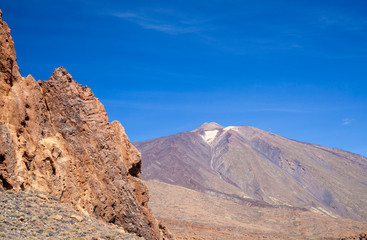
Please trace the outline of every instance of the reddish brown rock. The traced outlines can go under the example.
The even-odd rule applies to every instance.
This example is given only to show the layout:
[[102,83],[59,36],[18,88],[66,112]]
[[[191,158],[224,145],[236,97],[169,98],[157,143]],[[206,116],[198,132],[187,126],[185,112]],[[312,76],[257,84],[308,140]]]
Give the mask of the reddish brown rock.
[[0,23],[0,180],[0,189],[14,190],[35,189],[51,194],[65,202],[72,204],[87,215],[93,215],[106,221],[123,227],[126,231],[134,233],[147,239],[173,239],[168,232],[163,229],[154,217],[147,205],[148,201],[148,192],[144,182],[140,179],[141,165],[141,155],[130,142],[120,123],[115,121],[109,124],[107,115],[103,106],[88,87],[83,87],[74,81],[69,73],[63,67],[56,69],[48,81],[36,82],[32,76],[21,77],[17,66],[13,40],[10,35],[10,29],[1,18]]

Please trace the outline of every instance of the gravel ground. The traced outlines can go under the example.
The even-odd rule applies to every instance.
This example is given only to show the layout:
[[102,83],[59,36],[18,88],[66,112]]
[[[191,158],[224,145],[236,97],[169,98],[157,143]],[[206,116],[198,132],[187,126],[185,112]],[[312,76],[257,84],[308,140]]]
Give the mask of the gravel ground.
[[123,229],[113,225],[105,223],[92,217],[86,217],[71,207],[61,202],[49,195],[40,192],[28,191],[24,191],[17,193],[10,191],[0,191],[0,239],[79,239],[88,239],[92,240],[107,239],[126,239],[133,240],[144,239],[133,235],[124,233]]

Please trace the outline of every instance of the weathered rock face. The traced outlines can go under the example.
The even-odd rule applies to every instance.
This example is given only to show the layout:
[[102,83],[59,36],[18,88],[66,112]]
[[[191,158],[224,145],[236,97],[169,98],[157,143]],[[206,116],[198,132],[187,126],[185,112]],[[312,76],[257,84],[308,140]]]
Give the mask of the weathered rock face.
[[22,77],[19,73],[13,41],[10,34],[10,30],[6,23],[2,21],[1,14],[0,25],[0,189],[15,190],[33,189],[44,191],[78,207],[84,213],[124,227],[127,231],[132,232],[147,239],[168,239],[172,238],[165,228],[158,223],[147,206],[148,200],[148,190],[140,177],[141,167],[141,155],[130,142],[120,123],[115,121],[109,124],[104,107],[87,87],[83,87],[74,81],[69,73],[63,67],[56,69],[48,81],[36,82],[32,76]]

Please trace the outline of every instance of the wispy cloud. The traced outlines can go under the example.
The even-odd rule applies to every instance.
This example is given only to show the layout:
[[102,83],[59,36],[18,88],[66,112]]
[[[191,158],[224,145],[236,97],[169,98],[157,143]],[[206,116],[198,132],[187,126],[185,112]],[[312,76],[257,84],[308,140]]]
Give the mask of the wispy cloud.
[[358,31],[358,32],[366,29],[367,25],[366,21],[362,19],[358,19],[358,18],[354,16],[350,16],[346,14],[337,13],[333,14],[329,13],[330,14],[323,14],[319,16],[318,17],[318,22],[321,28],[337,27],[344,30],[345,31]]
[[[193,33],[201,31],[203,27],[200,27],[200,21],[195,21],[176,16],[172,19],[172,11],[163,11],[159,10],[148,13],[136,11],[137,12],[114,12],[109,14],[109,15],[122,19],[129,21],[140,26],[145,29],[155,30],[169,34],[175,34],[173,35],[182,34]],[[169,18],[169,20],[166,19]]]
[[353,120],[354,119],[349,118],[346,118],[342,119],[342,125],[348,125],[352,124]]
[[[299,5],[283,9],[283,17],[275,19],[263,14],[271,11],[273,7],[280,4],[272,4],[265,6],[260,10],[256,8],[257,4],[238,4],[238,9],[234,8],[230,11],[223,5],[223,11],[214,11],[210,8],[199,11],[191,7],[190,3],[182,4],[150,4],[146,6],[142,3],[122,4],[124,8],[119,8],[117,3],[115,8],[110,7],[100,12],[105,15],[112,16],[139,26],[143,29],[174,35],[194,34],[198,43],[208,46],[216,50],[213,54],[226,54],[255,57],[259,59],[266,58],[273,54],[283,54],[290,53],[294,56],[309,56],[326,59],[344,59],[367,58],[365,45],[352,44],[357,40],[366,38],[367,21],[365,17],[349,11],[330,8],[320,9],[310,6],[299,7]],[[343,34],[343,38],[338,38],[339,34]],[[292,18],[297,12],[297,18]]]

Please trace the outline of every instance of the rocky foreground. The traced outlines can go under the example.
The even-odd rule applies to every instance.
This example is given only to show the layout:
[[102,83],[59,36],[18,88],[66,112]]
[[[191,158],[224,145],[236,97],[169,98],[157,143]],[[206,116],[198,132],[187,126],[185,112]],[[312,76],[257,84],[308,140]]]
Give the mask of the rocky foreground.
[[88,239],[92,240],[103,239],[110,239],[133,240],[144,239],[131,234],[125,233],[123,229],[115,225],[109,224],[92,217],[85,216],[71,207],[62,203],[54,197],[37,191],[24,191],[17,193],[10,191],[0,192],[0,239]]

